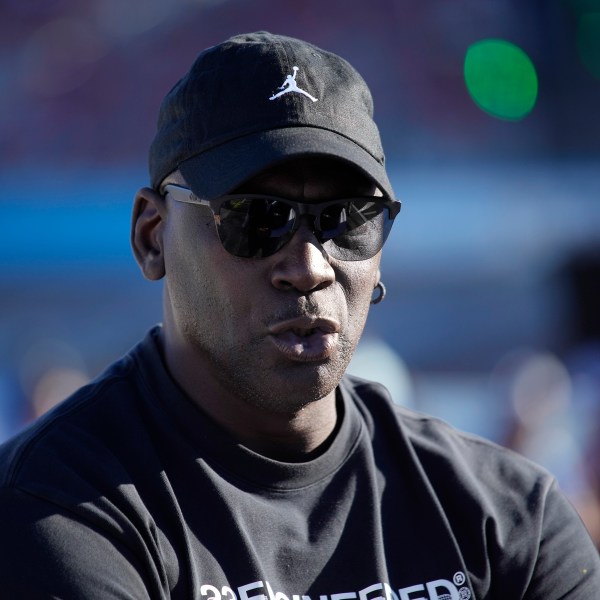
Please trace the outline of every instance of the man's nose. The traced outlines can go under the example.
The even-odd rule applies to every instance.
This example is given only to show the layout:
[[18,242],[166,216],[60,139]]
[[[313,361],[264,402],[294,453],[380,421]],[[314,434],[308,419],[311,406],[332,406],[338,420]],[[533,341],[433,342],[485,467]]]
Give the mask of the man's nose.
[[306,293],[327,287],[335,281],[335,272],[329,261],[329,257],[323,249],[312,230],[307,224],[303,223],[288,243],[274,255],[277,259],[271,272],[271,282],[277,289],[284,290],[294,289],[302,293]]

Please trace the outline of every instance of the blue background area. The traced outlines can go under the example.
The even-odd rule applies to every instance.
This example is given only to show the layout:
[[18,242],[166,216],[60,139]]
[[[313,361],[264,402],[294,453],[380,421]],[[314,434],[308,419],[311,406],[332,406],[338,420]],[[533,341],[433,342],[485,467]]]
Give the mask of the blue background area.
[[6,175],[0,181],[3,197],[0,205],[5,232],[0,238],[0,254],[4,268],[9,271],[34,273],[41,267],[48,269],[60,264],[84,270],[91,264],[125,268],[131,261],[132,256],[129,244],[129,227],[131,219],[132,200],[136,190],[145,181],[137,173],[115,174],[111,171],[101,174],[97,172],[87,173],[77,172],[67,179],[64,173],[32,171]]

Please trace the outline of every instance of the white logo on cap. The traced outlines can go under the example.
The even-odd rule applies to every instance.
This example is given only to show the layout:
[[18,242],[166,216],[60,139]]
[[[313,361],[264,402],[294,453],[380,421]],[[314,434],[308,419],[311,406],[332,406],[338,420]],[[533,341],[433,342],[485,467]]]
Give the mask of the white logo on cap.
[[302,94],[308,97],[312,101],[316,103],[317,99],[304,90],[298,87],[296,81],[296,76],[299,69],[297,66],[293,66],[293,75],[287,75],[282,85],[277,89],[283,90],[275,94],[270,97],[269,100],[273,100],[287,93],[293,92]]

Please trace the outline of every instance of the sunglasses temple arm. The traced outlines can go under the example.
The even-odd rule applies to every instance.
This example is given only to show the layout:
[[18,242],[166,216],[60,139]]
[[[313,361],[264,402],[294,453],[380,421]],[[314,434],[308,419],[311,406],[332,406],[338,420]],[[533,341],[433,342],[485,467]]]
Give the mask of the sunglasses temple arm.
[[210,200],[201,199],[196,196],[191,190],[177,185],[170,184],[164,187],[166,194],[171,196],[176,201],[190,204],[207,206],[212,208]]

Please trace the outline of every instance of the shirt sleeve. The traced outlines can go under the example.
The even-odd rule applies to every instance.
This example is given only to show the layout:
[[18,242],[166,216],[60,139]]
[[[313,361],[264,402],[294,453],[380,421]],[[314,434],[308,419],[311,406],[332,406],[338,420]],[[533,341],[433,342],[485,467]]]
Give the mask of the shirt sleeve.
[[535,565],[530,582],[524,596],[524,600],[589,600],[600,596],[600,557],[578,514],[560,490],[554,480],[545,498],[542,526]]
[[141,600],[163,597],[158,594],[152,594],[145,581],[144,568],[128,548],[112,539],[103,531],[45,500],[15,489],[0,490],[1,531],[0,536],[0,597],[16,600],[28,600],[84,598],[91,600]]

